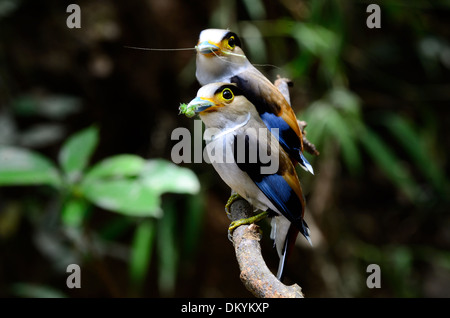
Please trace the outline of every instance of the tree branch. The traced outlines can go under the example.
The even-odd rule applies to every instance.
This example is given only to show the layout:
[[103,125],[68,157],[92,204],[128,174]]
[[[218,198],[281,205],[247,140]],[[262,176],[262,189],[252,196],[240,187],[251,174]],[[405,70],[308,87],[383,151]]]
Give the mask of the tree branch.
[[[240,269],[240,279],[248,290],[255,296],[261,298],[303,298],[301,287],[296,284],[290,286],[286,286],[276,278],[266,265],[261,253],[260,241],[261,235],[259,227],[255,224],[249,225],[242,225],[238,227],[233,231],[232,240],[235,250],[236,256]],[[250,204],[243,199],[238,199],[231,204],[230,209],[231,220],[234,221],[253,216],[253,210]]]

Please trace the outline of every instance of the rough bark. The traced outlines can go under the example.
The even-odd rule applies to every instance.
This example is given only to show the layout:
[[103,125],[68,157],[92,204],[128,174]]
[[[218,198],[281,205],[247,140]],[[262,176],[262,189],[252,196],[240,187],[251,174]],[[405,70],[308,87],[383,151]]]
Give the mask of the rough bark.
[[[286,286],[276,278],[267,266],[262,256],[260,243],[261,235],[259,227],[254,223],[249,225],[241,225],[235,229],[232,235],[232,240],[235,250],[236,256],[240,269],[240,279],[248,290],[255,296],[261,298],[303,298],[301,287],[296,284],[290,286]],[[230,209],[231,220],[233,221],[245,218],[251,217],[253,214],[252,208],[248,202],[243,199],[238,199],[231,204]]]

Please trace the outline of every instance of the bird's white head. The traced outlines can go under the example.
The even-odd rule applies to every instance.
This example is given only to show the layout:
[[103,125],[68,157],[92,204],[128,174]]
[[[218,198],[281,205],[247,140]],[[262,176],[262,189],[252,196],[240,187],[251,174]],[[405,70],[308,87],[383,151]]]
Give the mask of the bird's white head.
[[198,44],[196,45],[197,55],[196,77],[201,85],[217,82],[229,82],[230,78],[243,71],[244,68],[250,65],[241,47],[241,42],[238,36],[234,33],[228,30],[222,29],[205,29],[200,34]]
[[192,100],[187,106],[187,108],[198,114],[207,127],[224,128],[228,128],[234,126],[250,116],[256,117],[258,114],[255,107],[244,97],[242,92],[235,84],[221,83],[211,83],[200,88],[195,99]]

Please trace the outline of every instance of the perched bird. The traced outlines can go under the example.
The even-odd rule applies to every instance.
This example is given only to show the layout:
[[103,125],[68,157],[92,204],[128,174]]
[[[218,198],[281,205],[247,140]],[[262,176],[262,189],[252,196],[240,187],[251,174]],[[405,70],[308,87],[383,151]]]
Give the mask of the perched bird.
[[[274,240],[280,260],[277,277],[281,280],[285,263],[299,232],[311,243],[308,226],[303,219],[305,204],[301,186],[293,164],[285,150],[281,147],[277,139],[270,133],[253,104],[246,97],[243,91],[234,84],[226,83],[211,83],[200,88],[195,98],[187,106],[183,105],[182,112],[188,114],[197,113],[205,125],[205,138],[209,154],[214,154],[215,158],[210,158],[212,165],[226,184],[251,204],[255,210],[264,211],[250,221],[258,220],[267,216],[273,216],[272,223],[273,230],[271,236]],[[241,223],[232,223],[229,230],[232,230]]]
[[255,106],[261,119],[269,129],[278,128],[279,135],[277,137],[284,150],[288,153],[295,166],[297,161],[303,169],[313,173],[313,168],[303,155],[303,137],[294,112],[290,105],[278,89],[258,70],[250,63],[241,48],[241,41],[235,33],[221,29],[206,29],[201,32],[196,47],[197,52],[196,65],[196,77],[201,85],[220,82],[234,83],[243,91],[243,95]]

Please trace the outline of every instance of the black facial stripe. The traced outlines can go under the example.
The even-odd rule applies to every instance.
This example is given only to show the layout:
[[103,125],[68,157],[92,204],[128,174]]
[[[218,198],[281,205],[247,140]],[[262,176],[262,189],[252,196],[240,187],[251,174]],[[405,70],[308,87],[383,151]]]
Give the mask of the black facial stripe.
[[236,96],[243,95],[243,92],[237,86],[230,84],[226,84],[221,86],[215,91],[214,95],[215,95],[222,92],[223,90],[227,88],[231,90],[235,97]]
[[227,32],[229,33],[226,33],[222,40],[228,39],[233,36],[234,36],[235,41],[235,45],[240,47],[242,48],[241,46],[241,42],[239,38],[236,33],[232,32]]

